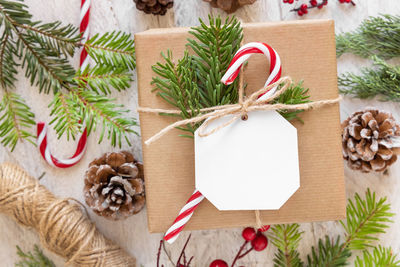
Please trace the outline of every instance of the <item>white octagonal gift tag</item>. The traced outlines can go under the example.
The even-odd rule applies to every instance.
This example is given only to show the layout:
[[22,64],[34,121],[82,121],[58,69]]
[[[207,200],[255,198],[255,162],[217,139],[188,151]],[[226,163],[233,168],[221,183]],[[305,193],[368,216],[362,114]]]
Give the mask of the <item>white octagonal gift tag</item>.
[[[220,210],[275,210],[280,208],[296,191],[300,187],[297,136],[297,130],[288,121],[275,111],[253,111],[248,114],[248,120],[239,119],[206,137],[200,137],[197,130],[195,134],[195,170],[196,188],[212,203]],[[213,129],[230,120],[233,116],[229,115],[211,122],[206,128]]]

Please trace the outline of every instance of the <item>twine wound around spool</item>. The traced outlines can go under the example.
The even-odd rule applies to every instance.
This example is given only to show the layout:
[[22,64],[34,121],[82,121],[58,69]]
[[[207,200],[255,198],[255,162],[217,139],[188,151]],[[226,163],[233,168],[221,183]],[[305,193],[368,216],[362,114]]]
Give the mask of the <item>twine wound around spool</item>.
[[0,212],[8,215],[16,220],[20,224],[37,229],[42,245],[51,251],[65,258],[68,264],[80,266],[123,266],[136,267],[136,260],[112,242],[106,238],[98,231],[94,225],[81,210],[79,205],[70,203],[70,199],[61,199],[56,197],[36,180],[30,176],[22,169],[18,166],[10,163],[4,163],[0,165]]

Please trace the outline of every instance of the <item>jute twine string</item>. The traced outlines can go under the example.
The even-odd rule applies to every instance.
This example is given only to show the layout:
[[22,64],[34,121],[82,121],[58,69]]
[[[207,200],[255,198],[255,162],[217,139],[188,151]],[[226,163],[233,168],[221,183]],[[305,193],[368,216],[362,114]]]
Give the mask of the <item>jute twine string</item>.
[[[201,114],[195,117],[178,121],[169,125],[144,142],[149,145],[157,140],[174,128],[188,124],[192,124],[205,121],[199,128],[198,133],[200,137],[208,136],[229,125],[249,112],[261,110],[306,110],[318,108],[323,106],[337,103],[340,101],[340,97],[334,99],[328,100],[315,101],[308,103],[289,105],[291,104],[283,104],[279,103],[275,104],[269,104],[269,102],[277,98],[282,94],[290,87],[292,80],[290,77],[284,77],[273,83],[258,90],[245,99],[243,95],[243,85],[240,86],[239,91],[239,100],[237,104],[230,104],[200,109]],[[138,112],[149,113],[182,114],[180,110],[156,109],[143,107],[139,107]],[[218,119],[228,115],[232,115],[232,118],[225,123],[217,127],[206,132],[206,130],[210,123]],[[279,85],[282,85],[281,89],[276,91],[273,95],[264,100],[257,100],[258,97],[264,93]],[[244,75],[240,75],[241,78]]]
[[4,163],[0,165],[0,212],[4,213],[12,217],[19,223],[25,226],[32,227],[38,231],[42,245],[51,251],[65,258],[68,264],[76,266],[136,266],[136,260],[112,242],[104,237],[82,211],[80,206],[75,203],[71,203],[71,199],[61,199],[57,198],[43,186],[39,184],[37,180],[31,177],[23,170],[19,166],[9,163]]

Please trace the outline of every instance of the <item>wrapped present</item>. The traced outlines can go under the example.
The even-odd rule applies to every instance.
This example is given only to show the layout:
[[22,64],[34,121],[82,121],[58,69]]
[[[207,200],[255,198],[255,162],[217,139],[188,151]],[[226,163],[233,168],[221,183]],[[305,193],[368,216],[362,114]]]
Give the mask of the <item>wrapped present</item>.
[[[261,210],[259,214],[261,221],[266,224],[336,220],[344,218],[346,205],[341,142],[341,130],[339,114],[339,103],[304,112],[300,115],[304,123],[293,121],[293,125],[297,130],[298,158],[300,181],[300,186],[278,210]],[[332,20],[310,20],[289,22],[244,24],[244,43],[253,42],[266,42],[278,51],[282,64],[282,75],[289,75],[296,81],[304,80],[304,87],[309,88],[310,98],[314,101],[338,98],[334,25]],[[175,129],[165,134],[161,139],[149,145],[143,144],[143,159],[145,166],[148,223],[150,232],[162,232],[167,230],[195,188],[195,148],[193,139],[179,137],[180,131]],[[135,35],[139,94],[139,106],[157,109],[171,109],[171,106],[153,92],[151,83],[154,73],[150,67],[163,59],[160,53],[170,49],[176,59],[183,56],[189,33],[189,28],[171,28],[169,29],[152,29]],[[255,219],[254,210],[220,210],[206,199],[198,207],[185,229],[190,230],[234,227],[254,225]],[[243,75],[248,95],[263,86],[269,74],[267,70],[270,63],[261,56],[253,56],[246,67]],[[176,118],[148,113],[140,113],[141,132],[143,142],[165,127],[175,122]],[[238,201],[243,200],[249,195],[248,186],[243,186],[247,191],[237,194]],[[252,183],[246,176],[241,183]],[[262,186],[254,184],[258,191],[262,192]],[[266,175],[268,175],[268,163],[266,163]]]

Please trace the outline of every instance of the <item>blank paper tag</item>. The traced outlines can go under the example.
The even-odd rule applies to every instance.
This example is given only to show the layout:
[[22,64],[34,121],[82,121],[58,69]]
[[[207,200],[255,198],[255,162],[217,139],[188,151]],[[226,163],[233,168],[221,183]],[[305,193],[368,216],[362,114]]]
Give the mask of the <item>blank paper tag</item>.
[[[300,187],[297,136],[297,130],[288,121],[275,111],[253,111],[248,114],[248,119],[244,121],[240,119],[208,136],[201,138],[196,130],[195,135],[195,168],[196,188],[212,203],[220,210],[275,210],[280,208],[296,191]],[[218,127],[233,117],[228,115],[210,123],[205,132]]]

